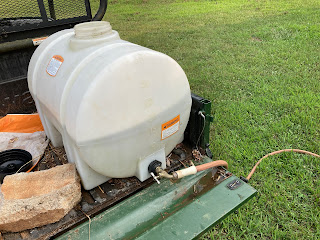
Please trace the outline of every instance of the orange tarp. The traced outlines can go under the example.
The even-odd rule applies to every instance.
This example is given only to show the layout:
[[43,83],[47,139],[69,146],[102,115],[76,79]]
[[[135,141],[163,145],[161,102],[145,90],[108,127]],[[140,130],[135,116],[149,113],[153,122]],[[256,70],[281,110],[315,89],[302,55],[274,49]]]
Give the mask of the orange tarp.
[[4,117],[0,119],[0,132],[12,132],[27,133],[31,133],[39,131],[44,131],[40,118],[38,114],[9,114]]

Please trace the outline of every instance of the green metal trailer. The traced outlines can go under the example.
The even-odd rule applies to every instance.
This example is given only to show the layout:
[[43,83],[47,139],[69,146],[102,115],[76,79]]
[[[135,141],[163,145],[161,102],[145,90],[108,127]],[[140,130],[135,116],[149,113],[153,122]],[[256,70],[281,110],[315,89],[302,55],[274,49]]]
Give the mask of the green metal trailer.
[[[59,240],[76,239],[86,239],[88,238],[95,239],[191,239],[198,238],[254,196],[257,191],[236,177],[231,175],[227,179],[223,179],[222,182],[218,182],[212,176],[212,171],[207,171],[200,174],[187,177],[182,179],[178,182],[173,182],[167,179],[163,181],[160,185],[154,184],[149,187],[108,209],[93,218],[70,230],[58,238]],[[231,190],[228,186],[239,183],[238,187]],[[208,161],[212,159],[204,159]]]

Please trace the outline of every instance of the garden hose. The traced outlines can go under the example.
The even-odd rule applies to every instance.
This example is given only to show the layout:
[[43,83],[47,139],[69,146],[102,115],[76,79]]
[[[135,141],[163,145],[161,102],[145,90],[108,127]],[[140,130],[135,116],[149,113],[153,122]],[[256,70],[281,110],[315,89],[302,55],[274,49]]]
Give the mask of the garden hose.
[[298,153],[305,154],[320,158],[320,155],[307,151],[298,149],[282,149],[284,150],[280,150],[272,152],[262,157],[255,165],[252,169],[248,176],[246,178],[242,178],[242,180],[246,180],[246,182],[248,182],[250,178],[251,178],[259,164],[260,164],[262,160],[270,156],[285,152],[294,152]]

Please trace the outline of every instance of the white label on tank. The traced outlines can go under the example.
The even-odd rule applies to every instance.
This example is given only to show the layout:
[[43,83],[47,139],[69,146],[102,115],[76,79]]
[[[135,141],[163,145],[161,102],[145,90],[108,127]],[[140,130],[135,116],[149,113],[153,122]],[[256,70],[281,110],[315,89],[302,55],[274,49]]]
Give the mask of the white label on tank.
[[169,137],[175,133],[179,130],[180,122],[180,115],[177,116],[169,121],[163,124],[162,125],[161,130],[162,128],[161,136],[161,140],[165,139]]
[[46,72],[51,76],[55,77],[61,66],[64,60],[62,56],[56,55],[52,57],[46,69]]

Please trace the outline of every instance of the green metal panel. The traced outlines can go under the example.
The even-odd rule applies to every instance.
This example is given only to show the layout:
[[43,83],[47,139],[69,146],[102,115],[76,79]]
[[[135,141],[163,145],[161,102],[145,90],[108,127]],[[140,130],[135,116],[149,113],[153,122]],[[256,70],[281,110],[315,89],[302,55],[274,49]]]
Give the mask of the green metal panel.
[[[177,182],[175,182],[165,179],[160,185],[154,184],[93,218],[90,225],[90,231],[91,239],[154,239],[192,239],[204,233],[221,220],[251,198],[256,193],[255,189],[240,180],[241,186],[234,190],[227,189],[227,184],[239,178],[232,176],[216,186],[210,171],[205,171],[195,175],[186,177]],[[88,239],[89,235],[89,222],[87,221],[59,237],[60,240],[67,239]]]

